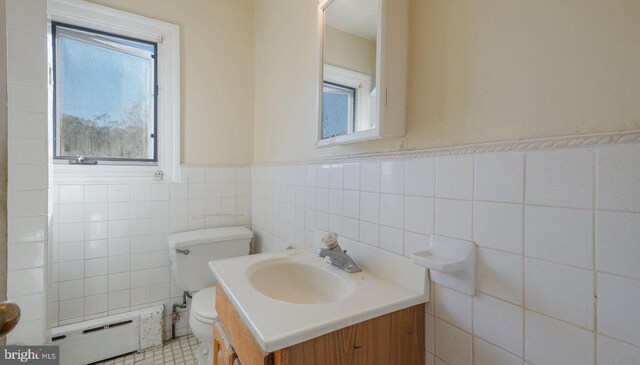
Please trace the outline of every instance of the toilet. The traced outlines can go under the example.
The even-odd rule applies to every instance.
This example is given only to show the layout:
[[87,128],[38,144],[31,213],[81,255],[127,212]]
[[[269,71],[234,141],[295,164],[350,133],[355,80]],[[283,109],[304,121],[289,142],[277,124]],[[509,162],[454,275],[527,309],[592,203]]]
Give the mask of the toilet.
[[212,364],[213,321],[218,317],[215,308],[215,287],[216,281],[208,267],[208,261],[248,255],[250,251],[250,243],[253,235],[251,231],[244,227],[225,227],[177,233],[168,235],[168,243],[170,250],[171,272],[179,288],[183,291],[188,291],[192,296],[189,320],[189,324],[193,333],[200,342],[198,350],[198,364]]

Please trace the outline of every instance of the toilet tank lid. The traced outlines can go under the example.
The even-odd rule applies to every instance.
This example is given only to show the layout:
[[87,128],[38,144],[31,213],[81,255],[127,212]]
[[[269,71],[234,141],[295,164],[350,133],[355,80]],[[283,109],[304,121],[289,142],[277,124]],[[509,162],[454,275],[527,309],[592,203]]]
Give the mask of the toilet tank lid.
[[216,228],[192,231],[177,233],[169,235],[168,240],[169,247],[172,249],[180,248],[208,243],[240,239],[251,239],[253,235],[252,232],[245,227],[239,226],[234,227],[230,227]]

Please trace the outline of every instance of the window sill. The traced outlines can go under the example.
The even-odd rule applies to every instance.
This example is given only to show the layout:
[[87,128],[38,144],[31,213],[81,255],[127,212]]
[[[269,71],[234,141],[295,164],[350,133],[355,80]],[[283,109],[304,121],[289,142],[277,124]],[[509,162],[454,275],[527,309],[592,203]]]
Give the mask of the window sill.
[[316,144],[316,148],[328,147],[333,146],[337,146],[380,139],[381,137],[379,131],[376,127],[371,129],[365,130],[348,134],[337,136],[319,140]]
[[53,164],[53,184],[88,184],[111,183],[169,183],[179,180],[179,176],[172,176],[164,175],[156,176],[156,172],[162,174],[163,169],[158,166],[135,166],[113,165],[77,165]]

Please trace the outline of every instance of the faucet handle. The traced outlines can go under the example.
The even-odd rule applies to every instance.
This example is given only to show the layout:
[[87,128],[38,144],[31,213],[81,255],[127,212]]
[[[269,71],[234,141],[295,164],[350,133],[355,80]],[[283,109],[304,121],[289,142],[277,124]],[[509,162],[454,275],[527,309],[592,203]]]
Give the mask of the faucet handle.
[[338,245],[338,241],[337,237],[338,237],[337,233],[331,233],[327,234],[323,236],[321,240],[324,245],[328,248],[330,249],[334,249]]

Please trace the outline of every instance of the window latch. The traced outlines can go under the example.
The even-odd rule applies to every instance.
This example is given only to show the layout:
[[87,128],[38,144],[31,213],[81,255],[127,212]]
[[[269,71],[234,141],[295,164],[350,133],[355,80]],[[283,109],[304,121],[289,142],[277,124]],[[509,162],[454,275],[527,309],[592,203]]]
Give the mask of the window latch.
[[89,165],[97,165],[99,161],[95,160],[88,160],[83,157],[84,156],[80,156],[75,159],[69,160],[69,164],[76,165],[74,164]]

